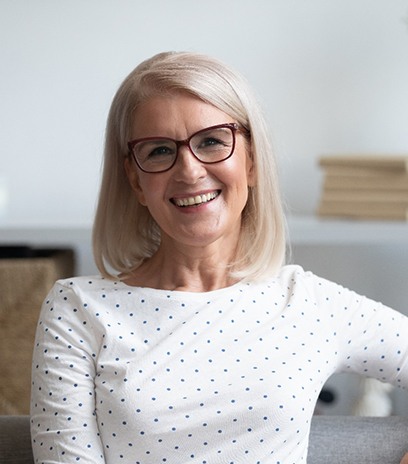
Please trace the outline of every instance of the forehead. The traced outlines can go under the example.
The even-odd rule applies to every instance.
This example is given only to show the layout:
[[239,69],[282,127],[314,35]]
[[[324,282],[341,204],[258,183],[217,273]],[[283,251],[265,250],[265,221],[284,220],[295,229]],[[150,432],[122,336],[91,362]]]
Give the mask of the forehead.
[[166,136],[174,138],[185,138],[191,134],[203,128],[218,124],[230,122],[234,122],[233,118],[216,107],[186,92],[178,92],[170,95],[155,96],[148,99],[137,107],[133,114],[131,129],[131,135],[133,139],[135,138],[155,136]]

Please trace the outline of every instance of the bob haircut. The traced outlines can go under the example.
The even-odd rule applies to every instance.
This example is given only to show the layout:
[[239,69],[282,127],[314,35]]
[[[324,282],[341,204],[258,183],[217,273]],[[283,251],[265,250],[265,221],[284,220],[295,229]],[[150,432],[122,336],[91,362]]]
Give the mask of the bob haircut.
[[102,179],[93,230],[93,246],[95,262],[102,275],[109,278],[118,278],[117,274],[130,272],[155,253],[160,243],[160,230],[146,207],[139,203],[126,175],[124,161],[129,154],[127,143],[130,139],[133,113],[139,105],[154,96],[166,95],[184,91],[214,106],[229,115],[249,131],[250,155],[254,162],[256,181],[254,187],[249,187],[248,200],[242,214],[241,230],[235,258],[229,269],[231,276],[244,280],[252,280],[274,275],[284,263],[286,248],[284,215],[278,182],[276,162],[269,139],[267,126],[261,110],[250,88],[242,76],[218,61],[207,56],[188,52],[164,52],[156,55],[137,66],[122,83],[113,100],[107,122]]

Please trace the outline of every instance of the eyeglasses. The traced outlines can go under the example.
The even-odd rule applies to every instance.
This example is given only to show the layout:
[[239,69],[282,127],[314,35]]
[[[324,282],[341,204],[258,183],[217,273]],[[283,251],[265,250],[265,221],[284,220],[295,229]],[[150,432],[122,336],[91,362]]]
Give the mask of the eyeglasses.
[[176,140],[164,137],[150,137],[133,140],[128,143],[128,147],[136,163],[141,170],[148,173],[158,173],[170,170],[176,162],[180,147],[186,145],[194,156],[201,162],[205,164],[212,164],[221,162],[232,156],[235,146],[235,132],[240,131],[247,132],[236,123],[226,123],[205,128],[193,134],[188,138],[184,140]]

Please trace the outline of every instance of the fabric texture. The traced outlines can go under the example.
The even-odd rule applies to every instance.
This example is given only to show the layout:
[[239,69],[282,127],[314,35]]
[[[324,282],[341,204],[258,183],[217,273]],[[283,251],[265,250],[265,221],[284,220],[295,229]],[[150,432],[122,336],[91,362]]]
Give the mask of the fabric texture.
[[348,464],[352,463],[367,464],[399,464],[402,457],[408,450],[408,418],[395,416],[383,418],[346,416],[340,417],[321,416],[313,418],[309,451],[308,464]]
[[44,303],[39,323],[33,361],[32,414],[33,445],[36,462],[137,463],[220,463],[298,464],[306,461],[311,420],[320,390],[330,375],[336,372],[355,372],[408,388],[408,317],[294,266],[286,266],[277,277],[266,282],[244,283],[207,293],[194,293],[137,288],[96,277],[77,278],[58,282]]

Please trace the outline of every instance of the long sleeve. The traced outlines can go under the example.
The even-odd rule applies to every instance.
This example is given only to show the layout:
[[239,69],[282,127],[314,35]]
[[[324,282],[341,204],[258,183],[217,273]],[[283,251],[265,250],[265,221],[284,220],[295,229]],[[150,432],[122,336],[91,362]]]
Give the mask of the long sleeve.
[[353,372],[380,380],[408,390],[408,317],[380,303],[359,295],[339,285],[315,276],[310,273],[305,273],[305,281],[307,290],[315,300],[317,305],[320,309],[321,317],[327,319],[328,326],[333,328],[329,335],[337,340],[339,363],[336,371],[345,372]]
[[105,462],[95,413],[95,394],[94,390],[95,366],[95,359],[97,351],[97,336],[87,317],[86,304],[80,301],[70,288],[57,283],[43,305],[37,330],[33,359],[32,378],[31,422],[33,449],[36,463],[50,463],[77,462],[91,464]]

